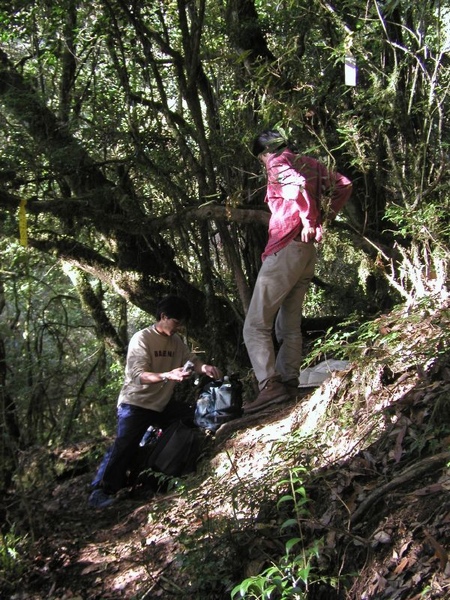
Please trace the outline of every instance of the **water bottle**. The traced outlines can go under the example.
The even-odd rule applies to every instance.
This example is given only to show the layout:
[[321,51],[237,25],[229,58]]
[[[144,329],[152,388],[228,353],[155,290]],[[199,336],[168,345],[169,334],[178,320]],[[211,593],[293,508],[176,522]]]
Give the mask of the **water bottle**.
[[143,447],[147,444],[156,432],[155,428],[153,426],[149,426],[142,438],[139,445]]

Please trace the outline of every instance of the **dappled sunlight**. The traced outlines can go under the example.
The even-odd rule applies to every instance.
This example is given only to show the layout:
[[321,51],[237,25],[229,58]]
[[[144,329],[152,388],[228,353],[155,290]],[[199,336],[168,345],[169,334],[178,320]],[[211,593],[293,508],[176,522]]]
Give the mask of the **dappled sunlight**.
[[[205,568],[210,569],[210,579],[215,582],[218,570],[230,567],[219,558],[225,556],[240,570],[245,560],[248,574],[260,569],[269,555],[282,547],[285,540],[279,521],[292,516],[289,506],[277,506],[280,495],[285,493],[289,473],[301,466],[298,484],[304,486],[308,501],[299,523],[305,549],[321,538],[320,554],[315,567],[326,572],[361,572],[359,578],[353,579],[349,598],[360,600],[411,588],[414,581],[426,583],[438,591],[449,584],[449,567],[445,557],[450,522],[448,430],[444,429],[450,413],[450,369],[447,356],[440,343],[443,332],[449,331],[450,311],[447,305],[420,315],[400,311],[380,319],[374,326],[383,333],[358,362],[353,362],[312,391],[299,390],[298,397],[256,415],[232,422],[215,440],[193,476],[179,479],[177,488],[139,501],[124,494],[116,504],[101,512],[87,508],[89,473],[77,474],[76,464],[85,465],[87,444],[63,450],[58,460],[60,477],[71,474],[50,491],[35,487],[32,509],[37,516],[32,566],[41,586],[57,588],[60,597],[81,594],[84,600],[98,600],[136,596],[170,598],[176,590],[194,590],[203,583]],[[397,353],[391,355],[387,337],[400,322],[402,326],[393,339]]]

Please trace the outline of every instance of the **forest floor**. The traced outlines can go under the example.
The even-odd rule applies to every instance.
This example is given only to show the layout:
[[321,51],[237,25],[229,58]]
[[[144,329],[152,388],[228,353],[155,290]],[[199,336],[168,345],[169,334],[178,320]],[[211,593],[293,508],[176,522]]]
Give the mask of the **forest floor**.
[[[7,499],[9,520],[15,523],[18,534],[28,527],[27,556],[21,571],[11,561],[11,578],[3,584],[5,600],[88,600],[173,598],[222,600],[230,597],[230,590],[248,576],[262,572],[272,557],[283,555],[279,522],[274,516],[276,505],[267,494],[267,474],[274,461],[274,446],[296,434],[296,438],[280,462],[307,466],[304,484],[309,502],[301,519],[303,548],[311,548],[320,539],[318,557],[310,562],[319,583],[309,582],[307,598],[333,600],[450,598],[450,356],[447,343],[450,321],[449,305],[412,314],[406,311],[381,317],[376,324],[377,335],[364,350],[365,360],[333,375],[325,384],[267,412],[225,426],[217,435],[197,472],[176,489],[141,500],[125,494],[117,503],[104,510],[91,510],[86,503],[95,465],[85,461],[94,448],[91,442],[63,449],[51,460],[60,466],[57,479]],[[214,581],[214,567],[223,574],[222,581]],[[33,464],[39,463],[44,481],[48,475],[36,456]],[[251,517],[238,516],[247,507]]]

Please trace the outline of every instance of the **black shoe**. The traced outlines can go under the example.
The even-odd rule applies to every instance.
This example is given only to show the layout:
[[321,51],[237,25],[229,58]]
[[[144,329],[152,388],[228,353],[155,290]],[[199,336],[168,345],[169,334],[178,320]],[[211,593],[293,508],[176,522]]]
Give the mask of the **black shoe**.
[[100,509],[108,507],[116,501],[116,499],[113,495],[107,494],[101,488],[97,488],[90,494],[88,502],[91,507]]

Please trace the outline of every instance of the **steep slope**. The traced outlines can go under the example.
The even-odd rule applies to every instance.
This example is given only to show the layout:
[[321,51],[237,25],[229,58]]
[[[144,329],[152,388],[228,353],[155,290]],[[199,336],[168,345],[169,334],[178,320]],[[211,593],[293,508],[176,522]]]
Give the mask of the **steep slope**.
[[[60,482],[51,490],[48,483],[16,504],[15,521],[32,521],[34,538],[26,571],[7,592],[14,599],[190,598],[199,600],[230,598],[231,590],[249,576],[265,575],[254,580],[263,589],[275,585],[271,598],[381,599],[450,598],[450,567],[448,559],[450,528],[450,355],[448,348],[450,312],[447,300],[437,308],[400,309],[368,326],[362,339],[347,344],[352,363],[313,392],[253,418],[225,426],[215,437],[195,476],[180,481],[175,491],[157,494],[145,502],[124,496],[121,502],[104,511],[88,511],[86,501],[89,472]],[[66,448],[57,461],[70,465],[79,462],[91,447]],[[248,591],[246,598],[263,597]]]

